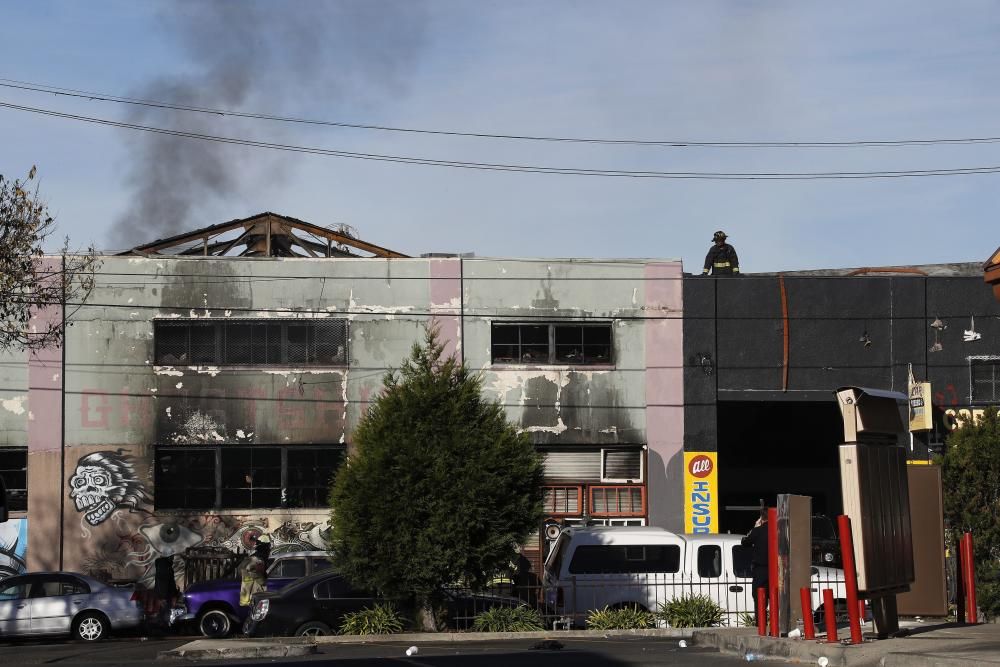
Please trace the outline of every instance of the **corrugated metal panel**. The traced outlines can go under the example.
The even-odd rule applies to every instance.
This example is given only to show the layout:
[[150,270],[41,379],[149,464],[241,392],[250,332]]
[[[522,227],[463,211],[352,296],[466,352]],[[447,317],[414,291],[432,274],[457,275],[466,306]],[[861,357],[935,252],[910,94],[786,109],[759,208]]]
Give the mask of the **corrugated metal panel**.
[[599,449],[593,451],[552,451],[544,452],[544,470],[545,478],[551,480],[596,481],[601,481],[601,453]]
[[605,450],[604,478],[611,480],[629,480],[638,481],[642,479],[642,454],[640,450]]

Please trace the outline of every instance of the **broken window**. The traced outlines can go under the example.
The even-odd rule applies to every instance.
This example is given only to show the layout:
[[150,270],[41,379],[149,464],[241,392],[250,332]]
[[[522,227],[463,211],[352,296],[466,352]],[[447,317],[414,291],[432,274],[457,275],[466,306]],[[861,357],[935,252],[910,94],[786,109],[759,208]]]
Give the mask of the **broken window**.
[[1000,401],[1000,359],[970,359],[971,391],[972,403],[995,403]]
[[13,447],[11,448],[0,448],[0,477],[4,480],[8,493],[9,503],[8,507],[9,511],[27,511],[27,447]]
[[612,323],[510,324],[493,323],[492,328],[492,363],[582,365],[612,364]]
[[570,486],[566,487],[545,487],[543,505],[545,513],[549,515],[577,515],[582,513],[581,500],[581,487],[577,486]]
[[154,347],[155,363],[162,365],[325,365],[347,365],[347,319],[330,319],[287,322],[266,322],[239,320],[209,321],[190,321],[168,320],[154,322]]
[[329,487],[336,471],[344,457],[345,446],[242,446],[223,445],[215,447],[158,447],[155,456],[155,503],[157,509],[259,509],[289,507],[302,508],[325,507]]

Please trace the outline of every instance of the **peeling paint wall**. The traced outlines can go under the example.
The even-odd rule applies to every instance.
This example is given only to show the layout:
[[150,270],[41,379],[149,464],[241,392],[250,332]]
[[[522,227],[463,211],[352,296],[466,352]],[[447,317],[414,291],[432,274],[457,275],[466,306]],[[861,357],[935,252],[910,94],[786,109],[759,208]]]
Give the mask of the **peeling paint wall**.
[[0,446],[25,447],[27,443],[28,424],[30,408],[28,400],[27,352],[10,352],[0,353]]
[[[436,324],[450,348],[483,373],[486,393],[502,402],[509,416],[541,447],[627,445],[648,448],[649,519],[679,529],[680,482],[673,471],[683,432],[680,380],[680,262],[547,260],[369,259],[277,260],[106,258],[90,302],[76,313],[66,341],[66,373],[61,375],[58,349],[31,361],[32,401],[46,404],[44,425],[30,428],[29,506],[51,508],[32,517],[32,529],[54,537],[29,553],[31,569],[74,569],[117,577],[149,577],[154,557],[194,545],[238,545],[247,530],[270,531],[280,544],[321,547],[328,514],[324,509],[166,511],[157,508],[154,456],[157,446],[350,445],[352,430],[380,390],[384,373],[407,355],[428,322]],[[349,322],[348,363],[342,367],[160,365],[154,355],[154,320],[285,320],[345,317]],[[613,322],[614,363],[607,366],[494,366],[491,361],[491,322],[540,318]],[[65,393],[65,449],[61,447],[59,413],[63,389]],[[1,410],[1,419],[24,418]],[[108,476],[120,483],[101,485]]]

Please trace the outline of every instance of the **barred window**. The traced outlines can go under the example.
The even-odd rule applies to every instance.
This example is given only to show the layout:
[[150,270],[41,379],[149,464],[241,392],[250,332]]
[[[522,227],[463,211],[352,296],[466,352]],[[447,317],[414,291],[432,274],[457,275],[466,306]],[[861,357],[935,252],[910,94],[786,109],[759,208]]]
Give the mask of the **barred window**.
[[605,365],[613,363],[612,352],[612,327],[611,322],[589,323],[544,323],[518,324],[496,323],[492,324],[492,363],[582,365]]
[[314,365],[331,366],[346,365],[348,357],[348,327],[346,319],[299,320],[284,322],[249,320],[158,320],[154,322],[154,349],[155,363],[162,365]]
[[5,447],[0,449],[0,476],[3,480],[7,490],[9,502],[8,509],[12,511],[26,511],[28,498],[27,489],[27,447]]
[[544,487],[544,500],[543,504],[545,513],[551,515],[578,515],[582,513],[581,502],[581,488],[578,486],[568,486],[564,487]]
[[171,446],[157,447],[155,455],[155,505],[157,509],[226,509],[315,508],[325,507],[329,487],[337,469],[344,459],[345,449],[344,445],[282,446],[255,445],[250,447],[222,445],[214,447]]
[[644,486],[596,486],[590,488],[591,513],[595,515],[641,515],[645,513],[645,503]]
[[971,359],[970,364],[971,385],[972,403],[995,403],[1000,402],[1000,359]]

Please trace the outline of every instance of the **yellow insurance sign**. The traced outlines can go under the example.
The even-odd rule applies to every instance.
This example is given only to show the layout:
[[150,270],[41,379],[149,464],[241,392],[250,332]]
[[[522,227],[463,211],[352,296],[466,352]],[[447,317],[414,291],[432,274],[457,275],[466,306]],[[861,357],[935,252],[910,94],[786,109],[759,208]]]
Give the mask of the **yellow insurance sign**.
[[717,452],[684,452],[685,475],[685,533],[717,533],[719,522],[717,468]]

